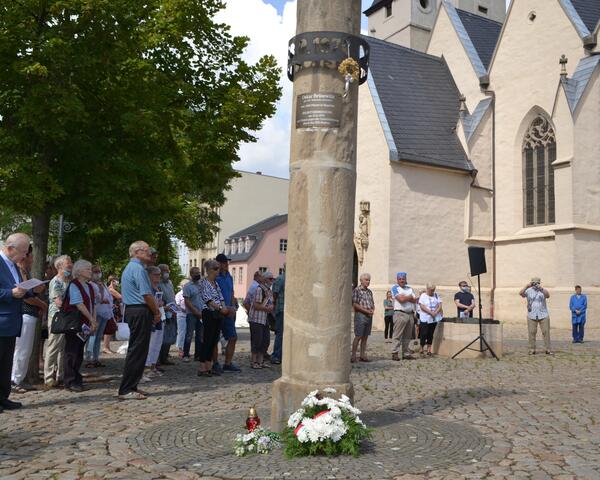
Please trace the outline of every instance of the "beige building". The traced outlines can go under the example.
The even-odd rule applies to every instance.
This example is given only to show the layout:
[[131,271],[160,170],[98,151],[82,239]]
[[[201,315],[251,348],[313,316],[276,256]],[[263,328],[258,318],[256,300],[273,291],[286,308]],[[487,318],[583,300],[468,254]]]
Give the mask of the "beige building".
[[190,268],[194,266],[203,266],[205,260],[214,258],[225,250],[225,240],[233,233],[241,230],[270,216],[280,214],[287,214],[288,200],[289,180],[261,174],[260,172],[254,173],[240,171],[240,177],[234,178],[231,182],[231,189],[226,192],[226,201],[218,212],[220,217],[219,230],[211,243],[206,245],[201,250],[190,250],[188,259]]
[[[591,316],[600,303],[600,84],[600,52],[597,42],[600,2],[596,0],[513,0],[505,19],[501,11],[505,0],[438,1],[402,0],[376,0],[368,11],[371,55],[369,86],[360,90],[355,240],[358,271],[372,273],[372,284],[379,306],[398,269],[409,273],[409,282],[418,288],[433,280],[445,301],[447,315],[455,314],[452,298],[459,280],[475,281],[469,278],[467,246],[485,246],[488,273],[482,276],[484,314],[506,322],[524,323],[526,305],[517,292],[534,276],[539,276],[551,293],[549,304],[554,326],[569,327],[568,301],[576,282],[588,293]],[[427,23],[420,17],[427,13]]]

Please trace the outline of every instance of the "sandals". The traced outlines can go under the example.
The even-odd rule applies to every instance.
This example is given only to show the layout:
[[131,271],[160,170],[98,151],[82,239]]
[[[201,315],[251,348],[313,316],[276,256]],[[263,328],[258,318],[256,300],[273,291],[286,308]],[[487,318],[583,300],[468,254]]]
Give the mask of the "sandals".
[[24,394],[28,392],[28,390],[19,385],[13,384],[11,387],[11,392],[17,394]]
[[256,362],[254,362],[251,367],[253,369],[262,369],[263,367],[262,365]]

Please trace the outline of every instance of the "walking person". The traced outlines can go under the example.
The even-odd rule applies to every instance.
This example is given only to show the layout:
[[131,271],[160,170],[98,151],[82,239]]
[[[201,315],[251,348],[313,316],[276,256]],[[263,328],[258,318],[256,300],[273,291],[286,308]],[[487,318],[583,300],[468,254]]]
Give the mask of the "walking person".
[[397,284],[392,286],[391,290],[394,301],[392,356],[392,360],[397,361],[402,359],[409,360],[414,359],[410,351],[409,346],[412,340],[413,336],[415,305],[417,301],[416,297],[412,288],[407,285],[407,276],[406,272],[398,272],[396,277],[397,279]]
[[203,304],[199,285],[202,278],[199,267],[191,267],[190,274],[191,281],[186,284],[183,289],[183,294],[186,310],[186,334],[185,338],[182,358],[184,362],[190,362],[190,352],[192,339],[194,338],[195,351],[194,352],[194,359],[199,361],[203,330],[202,312]]
[[356,356],[359,343],[360,347],[359,361],[363,362],[369,362],[366,353],[367,341],[372,329],[372,320],[374,312],[374,301],[372,292],[369,288],[371,276],[367,273],[363,273],[360,277],[360,285],[353,290],[352,300],[352,304],[354,312],[354,331],[355,337],[352,344],[351,363],[357,363],[357,358]]
[[386,293],[386,298],[383,302],[384,310],[384,339],[386,343],[390,343],[393,335],[393,324],[394,304],[391,291],[389,289]]
[[582,293],[581,286],[577,285],[575,288],[575,294],[570,297],[569,307],[572,317],[572,327],[573,343],[583,343],[584,333],[584,327],[586,322],[587,300],[587,296]]
[[420,295],[418,302],[420,313],[420,355],[432,356],[432,345],[434,333],[437,325],[443,318],[442,298],[435,292],[436,286],[430,282],[426,286],[426,291]]
[[203,302],[202,314],[203,330],[203,339],[199,354],[200,364],[198,374],[200,376],[207,376],[220,375],[221,373],[213,367],[213,355],[218,342],[224,317],[230,314],[231,308],[226,306],[226,302],[219,286],[216,280],[217,275],[220,269],[219,263],[214,260],[209,260],[204,264],[206,276],[199,284],[201,302]]
[[[58,313],[62,305],[62,300],[66,292],[67,287],[72,277],[73,262],[70,257],[65,254],[56,258],[54,263],[57,273],[52,279],[49,284],[49,296],[48,323],[50,327],[53,317]],[[53,388],[58,386],[63,380],[63,376],[64,334],[60,334],[52,333],[49,327],[49,333],[44,362],[44,380],[46,388]]]
[[541,279],[538,277],[533,277],[529,283],[519,292],[520,296],[527,299],[527,314],[529,353],[531,355],[536,354],[536,340],[538,325],[541,330],[545,346],[545,351],[547,355],[552,355],[550,337],[550,320],[546,301],[550,296],[549,292],[541,286]]
[[146,394],[138,390],[138,384],[143,375],[145,363],[148,353],[152,325],[160,322],[160,313],[154,297],[149,278],[144,266],[150,259],[150,252],[148,244],[142,241],[135,241],[129,248],[130,261],[123,272],[121,281],[123,302],[125,306],[124,318],[130,329],[130,335],[121,384],[119,390],[118,398],[122,400],[140,400],[148,398]]
[[17,233],[9,236],[5,241],[0,253],[0,411],[17,409],[22,407],[22,403],[9,400],[11,392],[11,378],[16,337],[20,335],[22,326],[22,310],[23,298],[31,294],[26,290],[16,286],[22,282],[22,277],[16,264],[24,259],[29,249],[30,239],[28,235],[21,233]]
[[107,287],[104,284],[102,280],[102,268],[98,265],[92,266],[92,280],[91,284],[94,289],[94,293],[96,301],[96,317],[98,325],[96,331],[88,340],[85,351],[86,368],[96,368],[106,366],[99,361],[100,349],[104,338],[104,334],[107,323],[113,318],[113,298]]
[[64,363],[63,368],[65,389],[77,393],[84,391],[83,378],[80,371],[84,355],[84,347],[89,333],[95,334],[97,327],[94,288],[90,282],[92,275],[92,264],[85,260],[77,260],[73,266],[73,280],[69,285],[61,309],[66,312],[79,311],[82,326],[87,326],[87,334],[84,329],[82,333],[71,331],[65,332]]

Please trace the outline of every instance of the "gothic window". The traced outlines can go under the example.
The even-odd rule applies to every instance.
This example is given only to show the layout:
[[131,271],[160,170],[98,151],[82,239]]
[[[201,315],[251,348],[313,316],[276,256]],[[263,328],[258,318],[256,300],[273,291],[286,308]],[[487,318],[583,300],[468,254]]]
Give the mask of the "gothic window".
[[525,226],[535,226],[555,223],[555,205],[554,172],[552,164],[556,159],[556,141],[554,129],[545,117],[539,116],[534,119],[526,134],[523,146],[523,176],[524,222]]

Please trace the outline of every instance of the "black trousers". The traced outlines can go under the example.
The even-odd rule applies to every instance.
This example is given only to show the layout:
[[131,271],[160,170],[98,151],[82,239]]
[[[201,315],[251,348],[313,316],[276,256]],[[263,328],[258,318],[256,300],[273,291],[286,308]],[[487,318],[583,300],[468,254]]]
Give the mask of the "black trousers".
[[385,339],[392,338],[393,334],[393,315],[386,315],[384,318],[385,325],[384,336]]
[[142,305],[129,305],[125,307],[125,314],[124,319],[130,327],[130,335],[121,384],[119,390],[119,395],[124,395],[137,390],[137,386],[143,375],[146,360],[148,353],[153,319],[153,315],[149,307]]
[[420,341],[420,345],[423,346],[428,345],[432,345],[433,338],[437,323],[420,323],[419,325]]
[[0,401],[8,399],[11,392],[11,379],[14,353],[16,338],[17,337],[11,336],[9,337],[0,337]]
[[83,360],[84,347],[85,343],[78,338],[76,333],[72,332],[64,333],[65,337],[65,342],[63,360],[63,375],[65,388],[82,385],[83,379],[80,371]]
[[168,361],[169,353],[171,345],[172,344],[164,344],[163,342],[159,355],[159,363],[162,364],[166,364]]
[[200,362],[205,362],[212,361],[214,349],[218,342],[221,330],[222,319],[222,315],[218,312],[207,309],[202,311],[202,319],[204,332],[203,341],[200,347],[200,351],[199,358]]

